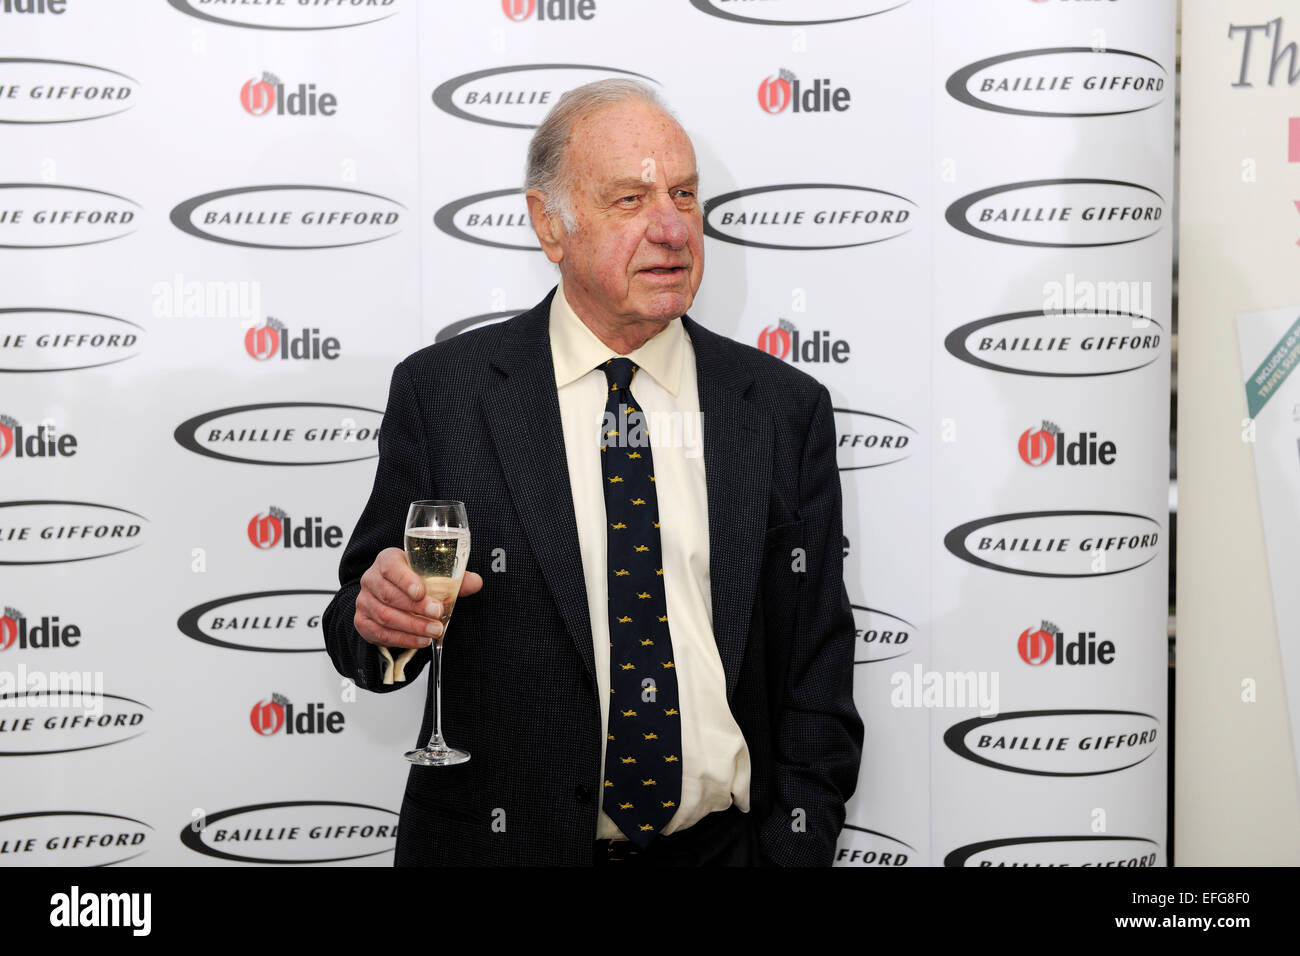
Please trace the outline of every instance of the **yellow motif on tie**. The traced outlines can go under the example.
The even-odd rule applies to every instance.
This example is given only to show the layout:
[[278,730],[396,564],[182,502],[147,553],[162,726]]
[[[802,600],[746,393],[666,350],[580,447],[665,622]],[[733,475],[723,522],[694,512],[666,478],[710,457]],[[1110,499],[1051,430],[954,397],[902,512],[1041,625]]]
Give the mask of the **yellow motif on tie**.
[[614,437],[618,435],[617,430],[612,430],[606,432],[604,437]]
[[621,522],[613,523],[611,526],[612,529],[617,530],[626,529],[626,524]]
[[669,800],[667,801],[662,801],[661,804],[664,808],[675,807],[676,805],[675,801]]
[[653,522],[654,528],[659,529],[660,527],[660,523],[656,521],[657,522]]
[[680,712],[675,708],[665,709],[665,716],[677,716]]
[[657,576],[662,576],[663,574],[663,570],[664,569],[660,568],[655,570],[655,572]]
[[603,783],[605,787],[613,787],[613,785],[612,781],[607,780]]
[[632,505],[637,506],[645,504],[645,499],[637,497],[637,498],[630,499]]
[[[614,734],[610,733],[608,734],[607,735],[607,739],[609,740],[613,740],[615,739]],[[607,785],[611,785],[613,784],[609,784]]]
[[642,457],[639,452],[633,452],[628,454],[629,459],[638,459]]
[[678,762],[678,757],[675,755],[668,755],[664,757],[665,762]]
[[634,550],[637,552],[645,552],[649,550],[648,546],[644,545],[637,545]]
[[650,475],[652,476],[649,476],[649,480],[653,483],[656,480],[654,475]]
[[619,483],[623,482],[622,476],[615,475],[608,479],[610,483]]
[[622,716],[627,717],[633,717],[637,716],[637,712],[634,710],[626,710],[622,712]]
[[637,762],[635,757],[622,757],[620,759],[622,764],[634,764]]
[[673,669],[674,665],[672,661],[668,661],[663,663],[663,667],[666,669]]
[[657,781],[652,778],[646,780],[642,780],[642,786],[650,786],[657,785]]
[[616,620],[620,623],[628,623],[633,622],[631,618],[627,616],[621,616]]
[[626,569],[620,569],[615,572],[616,576],[625,576],[631,573]]
[[639,599],[651,599],[651,594],[647,592],[640,592],[635,596]]
[[619,805],[619,809],[628,810],[633,808],[633,803],[623,803]]
[[643,738],[646,740],[658,739],[658,735],[655,732],[643,733]]
[[653,646],[654,643],[652,639],[643,639],[641,642],[641,646]]
[[664,616],[661,616],[657,619],[661,622],[665,622],[667,621],[667,617],[665,614]]
[[654,829],[653,825],[648,824],[644,824],[639,827],[639,831],[653,831]]
[[635,669],[634,664],[630,663],[626,663],[621,665],[621,669],[625,671]]

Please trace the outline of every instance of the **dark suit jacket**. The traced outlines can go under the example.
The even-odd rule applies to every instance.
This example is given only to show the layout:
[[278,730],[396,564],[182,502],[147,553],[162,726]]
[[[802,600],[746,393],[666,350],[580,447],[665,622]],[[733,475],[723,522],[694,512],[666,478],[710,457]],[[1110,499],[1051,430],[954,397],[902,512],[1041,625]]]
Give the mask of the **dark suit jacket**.
[[[471,762],[450,768],[411,768],[401,810],[396,865],[475,864],[590,864],[601,794],[602,729],[586,596],[548,334],[551,292],[537,307],[506,322],[470,331],[418,351],[395,367],[379,440],[380,455],[371,496],[340,561],[340,589],[323,616],[326,645],[337,670],[367,689],[383,693],[408,686],[430,658],[424,649],[406,666],[407,682],[383,686],[380,656],[352,626],[360,577],[383,547],[401,547],[408,504],[421,499],[463,500],[473,533],[469,568],[485,578],[482,592],[457,603],[443,650],[443,716],[447,741],[472,753]],[[764,862],[787,865],[829,865],[859,768],[863,728],[852,699],[854,626],[842,578],[841,500],[831,400],[823,385],[771,356],[713,333],[684,317],[696,354],[706,473],[713,624],[731,710],[751,752],[751,814]],[[431,734],[427,711],[417,744]]]

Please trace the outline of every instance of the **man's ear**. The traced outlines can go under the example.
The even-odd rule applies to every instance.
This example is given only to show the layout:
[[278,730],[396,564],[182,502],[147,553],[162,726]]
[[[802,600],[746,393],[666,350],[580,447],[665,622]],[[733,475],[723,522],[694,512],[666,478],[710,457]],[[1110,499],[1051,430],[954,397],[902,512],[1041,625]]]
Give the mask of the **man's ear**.
[[539,190],[530,188],[525,194],[531,223],[541,246],[550,261],[558,264],[564,256],[560,240],[564,234],[562,225],[558,217],[549,216],[545,210],[546,195]]

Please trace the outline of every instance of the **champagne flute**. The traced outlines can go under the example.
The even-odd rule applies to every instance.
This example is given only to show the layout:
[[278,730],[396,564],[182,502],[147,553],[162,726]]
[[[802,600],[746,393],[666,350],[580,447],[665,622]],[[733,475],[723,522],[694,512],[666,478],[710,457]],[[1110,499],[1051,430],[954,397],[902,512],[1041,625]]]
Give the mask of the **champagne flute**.
[[442,605],[443,636],[433,640],[431,668],[433,732],[426,747],[405,753],[406,759],[421,766],[448,766],[468,762],[471,754],[448,746],[442,736],[441,713],[441,665],[442,645],[470,554],[470,532],[464,504],[458,501],[430,500],[412,502],[408,512],[404,541],[406,555],[411,568],[423,579],[428,597],[439,601]]

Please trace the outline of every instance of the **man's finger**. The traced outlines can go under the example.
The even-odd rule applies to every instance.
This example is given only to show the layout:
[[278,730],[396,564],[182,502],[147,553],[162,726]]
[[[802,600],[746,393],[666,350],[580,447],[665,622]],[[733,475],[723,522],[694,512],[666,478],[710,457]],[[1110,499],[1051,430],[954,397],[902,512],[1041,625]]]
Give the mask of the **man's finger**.
[[483,588],[483,578],[477,573],[467,571],[464,575],[458,595],[462,597],[474,594]]
[[400,589],[414,602],[423,598],[425,594],[424,582],[410,567],[404,552],[396,548],[389,548],[380,552],[375,563],[383,578]]

